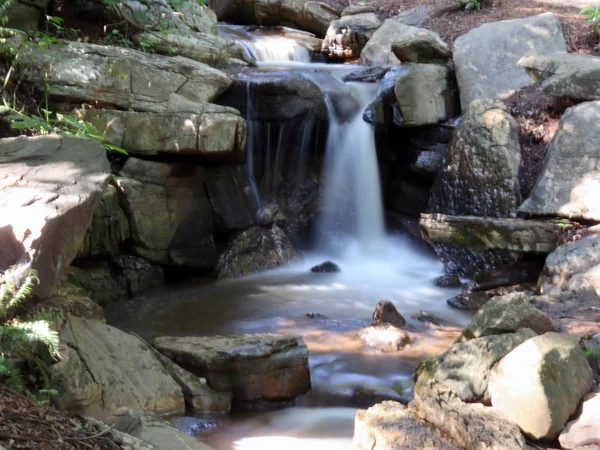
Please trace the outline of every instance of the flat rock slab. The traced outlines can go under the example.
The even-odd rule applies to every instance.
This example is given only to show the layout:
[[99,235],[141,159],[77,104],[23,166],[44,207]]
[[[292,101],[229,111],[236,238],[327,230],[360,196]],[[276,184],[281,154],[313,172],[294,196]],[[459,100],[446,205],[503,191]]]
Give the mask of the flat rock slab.
[[537,55],[527,55],[519,60],[518,64],[524,68],[535,81],[541,82],[542,89],[547,94],[553,96],[567,96],[575,100],[600,100],[600,57],[590,55],[568,54],[563,54]]
[[26,80],[41,87],[47,85],[49,95],[72,102],[98,102],[102,105],[108,105],[127,110],[162,112],[166,111],[170,95],[176,93],[194,101],[202,103],[209,102],[228,88],[231,82],[224,73],[205,64],[179,56],[171,57],[148,54],[126,48],[66,41],[60,45],[52,45],[42,50],[35,50],[30,53],[22,52],[20,60],[25,64],[31,64],[25,76]]
[[49,369],[54,388],[61,393],[56,399],[62,409],[73,410],[99,418],[122,406],[139,408],[159,413],[184,412],[184,397],[180,387],[162,365],[146,342],[134,335],[126,333],[97,320],[87,320],[71,316],[61,333],[62,351],[63,358]]
[[221,392],[231,391],[235,400],[246,402],[262,400],[281,401],[292,399],[307,392],[311,388],[308,364],[308,350],[301,337],[265,335],[251,335],[246,336],[176,337],[160,337],[155,339],[154,344],[155,348],[190,372],[207,379],[208,384],[214,389]]
[[558,130],[546,150],[541,173],[529,196],[519,208],[520,212],[534,216],[561,216],[575,219],[600,221],[600,197],[598,193],[600,186],[600,154],[597,149],[600,138],[600,101],[582,103],[568,109],[560,119]]
[[5,269],[15,264],[31,264],[31,268],[37,270],[40,281],[34,292],[39,298],[49,297],[65,270],[76,256],[81,246],[95,209],[110,178],[110,169],[104,148],[95,141],[73,137],[45,136],[30,138],[25,137],[0,139],[0,235],[0,268]]
[[[233,161],[243,159],[246,141],[246,122],[237,114],[233,114],[230,109],[222,106],[198,104],[198,113],[173,112],[159,113],[110,110],[92,110],[84,112],[85,119],[95,125],[100,134],[110,143],[123,148],[132,156],[174,155],[194,157],[198,159],[227,159]],[[202,111],[203,106],[206,111]]]
[[449,244],[477,250],[499,249],[529,253],[549,253],[556,249],[559,243],[561,228],[556,222],[527,220],[512,218],[501,218],[466,216],[453,216],[438,214],[422,214],[419,223],[423,238],[435,244]]
[[566,52],[566,45],[560,22],[557,16],[551,12],[526,18],[487,23],[482,25],[457,38],[454,44],[454,62],[463,111],[467,110],[471,102],[476,99],[496,99],[508,96],[518,89],[533,82],[522,68],[516,65],[520,58],[526,54],[537,53],[544,54],[560,52]]
[[356,416],[353,443],[355,448],[362,450],[385,450],[406,448],[415,449],[419,448],[426,449],[453,450],[459,448],[447,439],[441,432],[422,421],[400,402],[385,401],[366,410],[358,410]]
[[593,335],[600,330],[600,297],[594,294],[588,293],[580,293],[565,298],[549,296],[532,297],[531,303],[545,313],[553,322],[561,332],[579,336],[588,336]]

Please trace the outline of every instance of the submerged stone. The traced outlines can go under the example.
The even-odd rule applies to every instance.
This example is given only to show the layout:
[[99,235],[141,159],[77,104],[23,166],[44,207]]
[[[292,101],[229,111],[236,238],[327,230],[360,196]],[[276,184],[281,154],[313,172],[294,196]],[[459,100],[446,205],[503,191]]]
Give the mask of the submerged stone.
[[311,272],[316,273],[336,273],[341,272],[341,270],[339,266],[333,262],[331,261],[326,261],[322,263],[311,268]]

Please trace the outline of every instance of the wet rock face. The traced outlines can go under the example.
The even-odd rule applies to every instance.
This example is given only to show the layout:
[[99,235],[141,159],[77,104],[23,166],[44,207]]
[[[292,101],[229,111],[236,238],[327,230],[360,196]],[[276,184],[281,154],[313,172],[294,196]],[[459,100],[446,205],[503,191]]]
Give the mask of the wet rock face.
[[338,20],[333,21],[330,26],[323,42],[322,51],[333,58],[340,58],[345,59],[358,57],[361,51],[373,34],[379,27],[381,23],[376,15],[372,12],[366,12],[347,16],[343,16]]
[[110,178],[110,169],[104,148],[95,141],[72,137],[46,136],[32,138],[21,137],[0,140],[0,242],[0,268],[6,269],[15,264],[31,264],[31,268],[37,270],[40,282],[33,292],[40,298],[48,297],[81,247],[94,211]]
[[584,395],[592,389],[593,383],[592,371],[576,338],[551,332],[531,339],[517,347],[497,364],[490,375],[489,390],[493,407],[518,424],[524,434],[535,440],[556,438],[564,427],[568,419],[575,411]]
[[380,323],[388,323],[395,326],[399,328],[403,327],[406,323],[406,321],[402,315],[398,312],[395,306],[392,302],[383,300],[378,303],[372,317],[372,319],[375,324]]
[[399,351],[410,342],[410,338],[407,332],[388,323],[376,323],[359,331],[359,335],[363,346],[364,347],[385,353]]
[[283,266],[300,259],[301,255],[296,250],[291,242],[285,234],[278,226],[274,225],[270,229],[261,227],[253,227],[243,232],[232,239],[220,257],[216,268],[219,279],[240,277]]
[[[223,105],[230,106],[239,110],[246,119],[266,122],[308,117],[324,120],[329,120],[329,111],[326,99],[327,96],[335,113],[340,120],[346,120],[354,115],[359,106],[344,84],[326,72],[318,72],[308,75],[295,71],[269,71],[251,70],[243,73],[232,75],[233,84],[230,89],[219,98],[218,102]],[[248,107],[250,101],[252,107],[250,111]]]
[[154,340],[154,347],[187,370],[198,376],[204,377],[212,388],[220,392],[233,392],[234,400],[244,403],[260,401],[285,401],[307,392],[311,388],[308,364],[308,350],[300,337],[286,336],[252,335],[247,336],[179,337],[160,337]]

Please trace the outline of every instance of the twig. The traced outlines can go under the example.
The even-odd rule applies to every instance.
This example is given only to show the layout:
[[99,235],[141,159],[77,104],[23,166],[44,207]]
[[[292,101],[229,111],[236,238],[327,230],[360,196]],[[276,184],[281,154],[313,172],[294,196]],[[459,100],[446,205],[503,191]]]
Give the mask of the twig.
[[47,439],[40,438],[35,436],[26,436],[14,435],[7,433],[0,432],[0,438],[17,440],[24,441],[45,442],[47,442]]
[[102,431],[94,435],[80,438],[70,437],[65,437],[62,439],[71,440],[81,441],[84,440],[89,440],[97,438],[102,436],[108,433],[112,430],[113,426],[111,425]]

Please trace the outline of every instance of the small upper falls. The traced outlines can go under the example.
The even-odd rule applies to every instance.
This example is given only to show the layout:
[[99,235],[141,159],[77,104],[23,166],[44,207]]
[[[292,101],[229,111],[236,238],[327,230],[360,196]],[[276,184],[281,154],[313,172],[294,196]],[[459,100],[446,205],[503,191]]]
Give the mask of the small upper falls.
[[257,62],[273,61],[282,62],[290,61],[307,62],[311,62],[311,57],[309,49],[315,47],[316,43],[311,40],[319,41],[314,36],[309,33],[304,33],[297,31],[290,33],[283,27],[264,28],[258,27],[250,27],[238,25],[221,24],[217,27],[219,35],[236,40],[243,45]]

